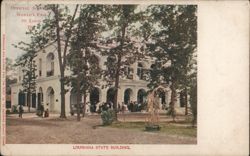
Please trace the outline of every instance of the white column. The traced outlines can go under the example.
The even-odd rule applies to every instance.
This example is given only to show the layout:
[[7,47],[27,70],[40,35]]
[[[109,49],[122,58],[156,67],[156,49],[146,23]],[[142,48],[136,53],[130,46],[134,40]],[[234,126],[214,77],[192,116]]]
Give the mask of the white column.
[[100,102],[103,103],[101,102],[106,102],[107,91],[106,87],[105,89],[101,89],[101,97]]
[[120,104],[122,104],[124,97],[124,91],[123,87],[119,88],[118,91],[117,102]]
[[[66,114],[70,113],[70,92],[67,92],[65,95],[65,110]],[[56,105],[59,105],[60,108],[61,102],[60,95],[61,97],[60,92],[56,95],[59,95],[55,98],[58,99],[58,102],[56,102]]]
[[140,79],[139,78],[137,75],[137,68],[138,62],[134,62],[136,63],[132,64],[132,67],[134,71],[133,75],[133,79],[136,80]]
[[130,99],[132,101],[137,101],[137,91],[136,87],[131,87],[132,91],[132,93]]

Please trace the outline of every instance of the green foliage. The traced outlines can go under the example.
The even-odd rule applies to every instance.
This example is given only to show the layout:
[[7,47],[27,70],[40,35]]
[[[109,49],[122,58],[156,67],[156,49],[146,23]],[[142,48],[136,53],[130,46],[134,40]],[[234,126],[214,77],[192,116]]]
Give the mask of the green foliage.
[[147,28],[144,33],[142,33],[144,37],[147,42],[147,52],[149,56],[155,58],[155,62],[153,68],[150,73],[150,82],[147,86],[152,89],[162,84],[166,84],[170,86],[171,92],[170,108],[168,114],[171,114],[174,120],[175,114],[175,104],[177,100],[177,92],[185,89],[188,91],[191,87],[191,81],[197,77],[196,70],[197,63],[196,59],[197,41],[197,15],[196,17],[197,5],[153,5],[147,8],[148,17],[144,24],[148,27],[156,28],[152,31]]
[[79,80],[80,92],[85,93],[87,92],[95,86],[98,85],[98,80],[100,77],[101,70],[99,64],[99,59],[94,53],[99,50],[95,42],[98,38],[98,34],[95,32],[101,32],[102,26],[100,22],[101,14],[99,7],[94,5],[80,5],[80,16],[76,19],[77,23],[77,27],[73,30],[72,39],[70,43],[70,50],[67,56],[67,64],[72,72],[71,76],[67,77],[67,83],[72,85],[71,86],[75,91]]
[[65,109],[65,95],[66,91],[64,86],[65,84],[65,70],[67,59],[64,58],[66,58],[66,54],[68,51],[69,42],[71,38],[72,31],[73,25],[74,27],[76,13],[79,5],[77,4],[72,15],[70,13],[67,5],[55,4],[49,4],[45,5],[37,5],[38,8],[47,10],[49,14],[43,21],[43,22],[33,27],[27,34],[30,34],[32,40],[36,41],[36,47],[39,47],[39,50],[43,49],[46,46],[50,44],[56,44],[56,48],[55,49],[57,52],[60,71],[60,76],[61,108],[61,113],[60,117],[63,118],[67,117],[66,116]]
[[36,67],[37,67],[34,60],[32,59],[34,58],[30,58],[30,61],[26,62],[28,63],[24,65],[22,69],[23,75],[22,84],[24,93],[25,92],[30,93],[35,92],[36,88],[36,81],[37,75],[35,75],[35,71],[37,70]]
[[[196,69],[196,63],[195,54],[197,46],[197,21],[196,12],[197,6],[193,5],[163,5],[159,6],[151,6],[152,17],[151,21],[155,23],[159,27],[157,32],[153,34],[151,38],[152,42],[147,45],[150,50],[150,55],[156,58],[159,68],[158,66],[159,73],[153,73],[154,76],[151,77],[151,84],[158,84],[160,78],[163,83],[170,84],[174,82],[176,85],[176,89],[181,89],[187,87],[188,83],[189,77],[193,76],[192,74]],[[158,83],[153,83],[156,81]]]
[[104,79],[107,83],[108,86],[112,85],[118,78],[118,76],[127,76],[128,72],[128,66],[132,64],[137,60],[143,58],[143,54],[140,50],[141,46],[137,45],[137,41],[135,40],[136,30],[135,23],[139,21],[141,14],[135,12],[137,5],[113,5],[108,7],[103,14],[107,17],[105,22],[108,26],[107,28],[107,32],[111,32],[105,38],[102,42],[107,45],[107,49],[102,51],[102,54],[107,57],[105,64],[107,70],[104,71]]
[[34,40],[30,40],[32,41],[29,43],[22,42],[22,41],[18,43],[18,47],[17,45],[14,45],[14,47],[24,51],[25,53],[20,57],[16,60],[16,65],[20,66],[23,74],[22,85],[23,89],[21,90],[27,93],[27,102],[29,112],[30,110],[30,103],[31,93],[35,92],[36,90],[36,81],[37,75],[35,74],[37,66],[35,61],[35,57],[37,56],[36,46],[35,46],[36,44]]
[[12,111],[13,113],[17,113],[18,112],[17,107],[18,106],[14,105],[12,107]]
[[[101,9],[99,9],[99,6],[93,5],[80,5],[80,14],[76,21],[76,27],[72,29],[72,38],[70,42],[70,48],[69,52],[67,56],[67,64],[72,72],[72,74],[66,77],[66,84],[71,85],[73,92],[77,93],[77,103],[79,107],[81,97],[82,92],[84,95],[97,85],[99,85],[98,78],[99,80],[101,71],[98,57],[94,53],[98,51],[99,49],[95,42],[98,38],[100,32],[102,28],[100,21],[101,15]],[[77,106],[78,120],[80,120],[80,112]]]
[[110,109],[106,110],[101,112],[101,118],[104,126],[109,125],[113,124],[112,123],[115,119],[115,111]]
[[117,100],[120,77],[129,77],[133,72],[129,66],[144,57],[143,51],[140,50],[142,46],[138,44],[138,40],[136,37],[136,31],[138,30],[135,25],[139,22],[141,17],[141,13],[136,12],[137,5],[112,5],[108,6],[104,6],[104,10],[103,14],[105,18],[104,22],[107,26],[106,27],[106,34],[107,34],[101,42],[106,48],[102,50],[102,55],[107,57],[105,64],[106,68],[103,72],[103,80],[107,82],[103,87],[114,87],[115,92],[114,105],[114,109],[117,110]]
[[[102,87],[114,86],[115,92],[115,98],[114,106],[117,107],[117,93],[121,76],[130,76],[133,72],[129,66],[137,61],[149,56],[153,58],[155,62],[151,70],[146,72],[151,74],[150,79],[149,88],[152,89],[162,84],[168,84],[172,91],[171,102],[175,103],[178,90],[186,89],[191,95],[192,81],[196,79],[196,75],[197,26],[196,5],[153,5],[148,7],[144,12],[136,5],[76,5],[74,12],[70,14],[70,10],[67,5],[51,4],[47,5],[40,5],[36,6],[48,11],[49,15],[44,21],[31,29],[26,33],[31,36],[31,43],[21,42],[14,46],[28,52],[18,60],[18,65],[25,67],[25,75],[24,84],[35,82],[35,75],[33,74],[36,69],[33,61],[36,56],[36,51],[40,50],[49,44],[55,43],[57,48],[61,79],[60,78],[61,85],[62,117],[65,112],[65,93],[64,84],[70,84],[74,91],[85,94],[98,84],[98,79],[102,78],[108,83]],[[101,71],[98,63],[99,59],[93,54],[101,51],[101,55],[106,56],[105,70]],[[71,76],[65,77],[64,72],[67,65],[72,72]],[[80,10],[77,13],[79,6]]]

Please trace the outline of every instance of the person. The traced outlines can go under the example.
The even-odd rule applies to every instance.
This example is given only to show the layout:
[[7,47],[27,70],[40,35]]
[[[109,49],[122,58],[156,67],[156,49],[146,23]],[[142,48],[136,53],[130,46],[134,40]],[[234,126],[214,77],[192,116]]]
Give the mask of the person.
[[22,116],[24,109],[23,111],[23,106],[21,104],[19,107],[19,118],[22,118]]
[[130,112],[133,112],[133,105],[132,100],[129,104],[129,108]]
[[47,117],[49,117],[49,110],[47,108],[44,114],[45,119]]
[[138,111],[141,112],[142,108],[142,107],[141,103],[138,103]]
[[121,110],[124,115],[125,109],[125,105],[126,104],[122,103],[122,107]]
[[123,103],[122,102],[121,111],[123,115],[123,121],[125,121],[125,114],[124,116],[125,110],[125,104]]
[[113,102],[111,100],[109,103],[109,108],[112,109],[114,108]]

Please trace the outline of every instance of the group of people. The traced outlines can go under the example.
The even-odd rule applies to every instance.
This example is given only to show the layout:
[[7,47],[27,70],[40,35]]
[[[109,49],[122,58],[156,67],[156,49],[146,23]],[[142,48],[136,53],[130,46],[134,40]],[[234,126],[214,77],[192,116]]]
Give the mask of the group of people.
[[96,110],[95,108],[95,112],[102,113],[100,112],[105,111],[109,109],[114,109],[114,106],[112,101],[108,101],[110,102],[104,102],[100,103],[95,106]]
[[46,117],[44,118],[49,117],[49,112],[48,107],[45,111],[43,104],[42,106],[41,104],[37,110],[37,115],[41,117]]
[[138,103],[137,101],[131,102],[133,101],[129,102],[128,106],[128,110],[131,112],[141,112],[144,108],[145,110],[146,102],[142,103]]
[[[123,112],[127,110],[131,112],[139,112],[144,109],[145,109],[146,103],[147,102],[141,103],[139,103],[135,101],[133,103],[132,101],[127,104],[126,104],[123,102],[122,104],[118,103],[117,108],[118,106],[117,111],[119,112]],[[96,110],[97,111],[94,111],[99,113],[106,110],[110,109],[114,109],[114,105],[112,101],[108,101],[110,102],[104,102],[100,103],[95,106]]]
[[[44,110],[44,106],[43,105],[39,105],[41,106],[37,109],[37,115],[41,117],[49,117],[49,110],[48,109]],[[19,114],[19,118],[22,118],[24,110],[23,107],[23,105],[19,105],[18,114]]]

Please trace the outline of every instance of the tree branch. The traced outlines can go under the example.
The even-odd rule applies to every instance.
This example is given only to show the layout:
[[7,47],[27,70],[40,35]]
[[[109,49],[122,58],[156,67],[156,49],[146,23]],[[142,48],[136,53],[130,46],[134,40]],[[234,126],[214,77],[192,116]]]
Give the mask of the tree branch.
[[69,32],[68,30],[69,33],[66,39],[65,44],[63,55],[63,60],[62,65],[64,69],[66,63],[66,59],[65,58],[68,46],[68,43],[71,36],[72,30],[71,32],[73,25],[73,24],[76,14],[79,4],[77,4],[73,15],[70,23]]

